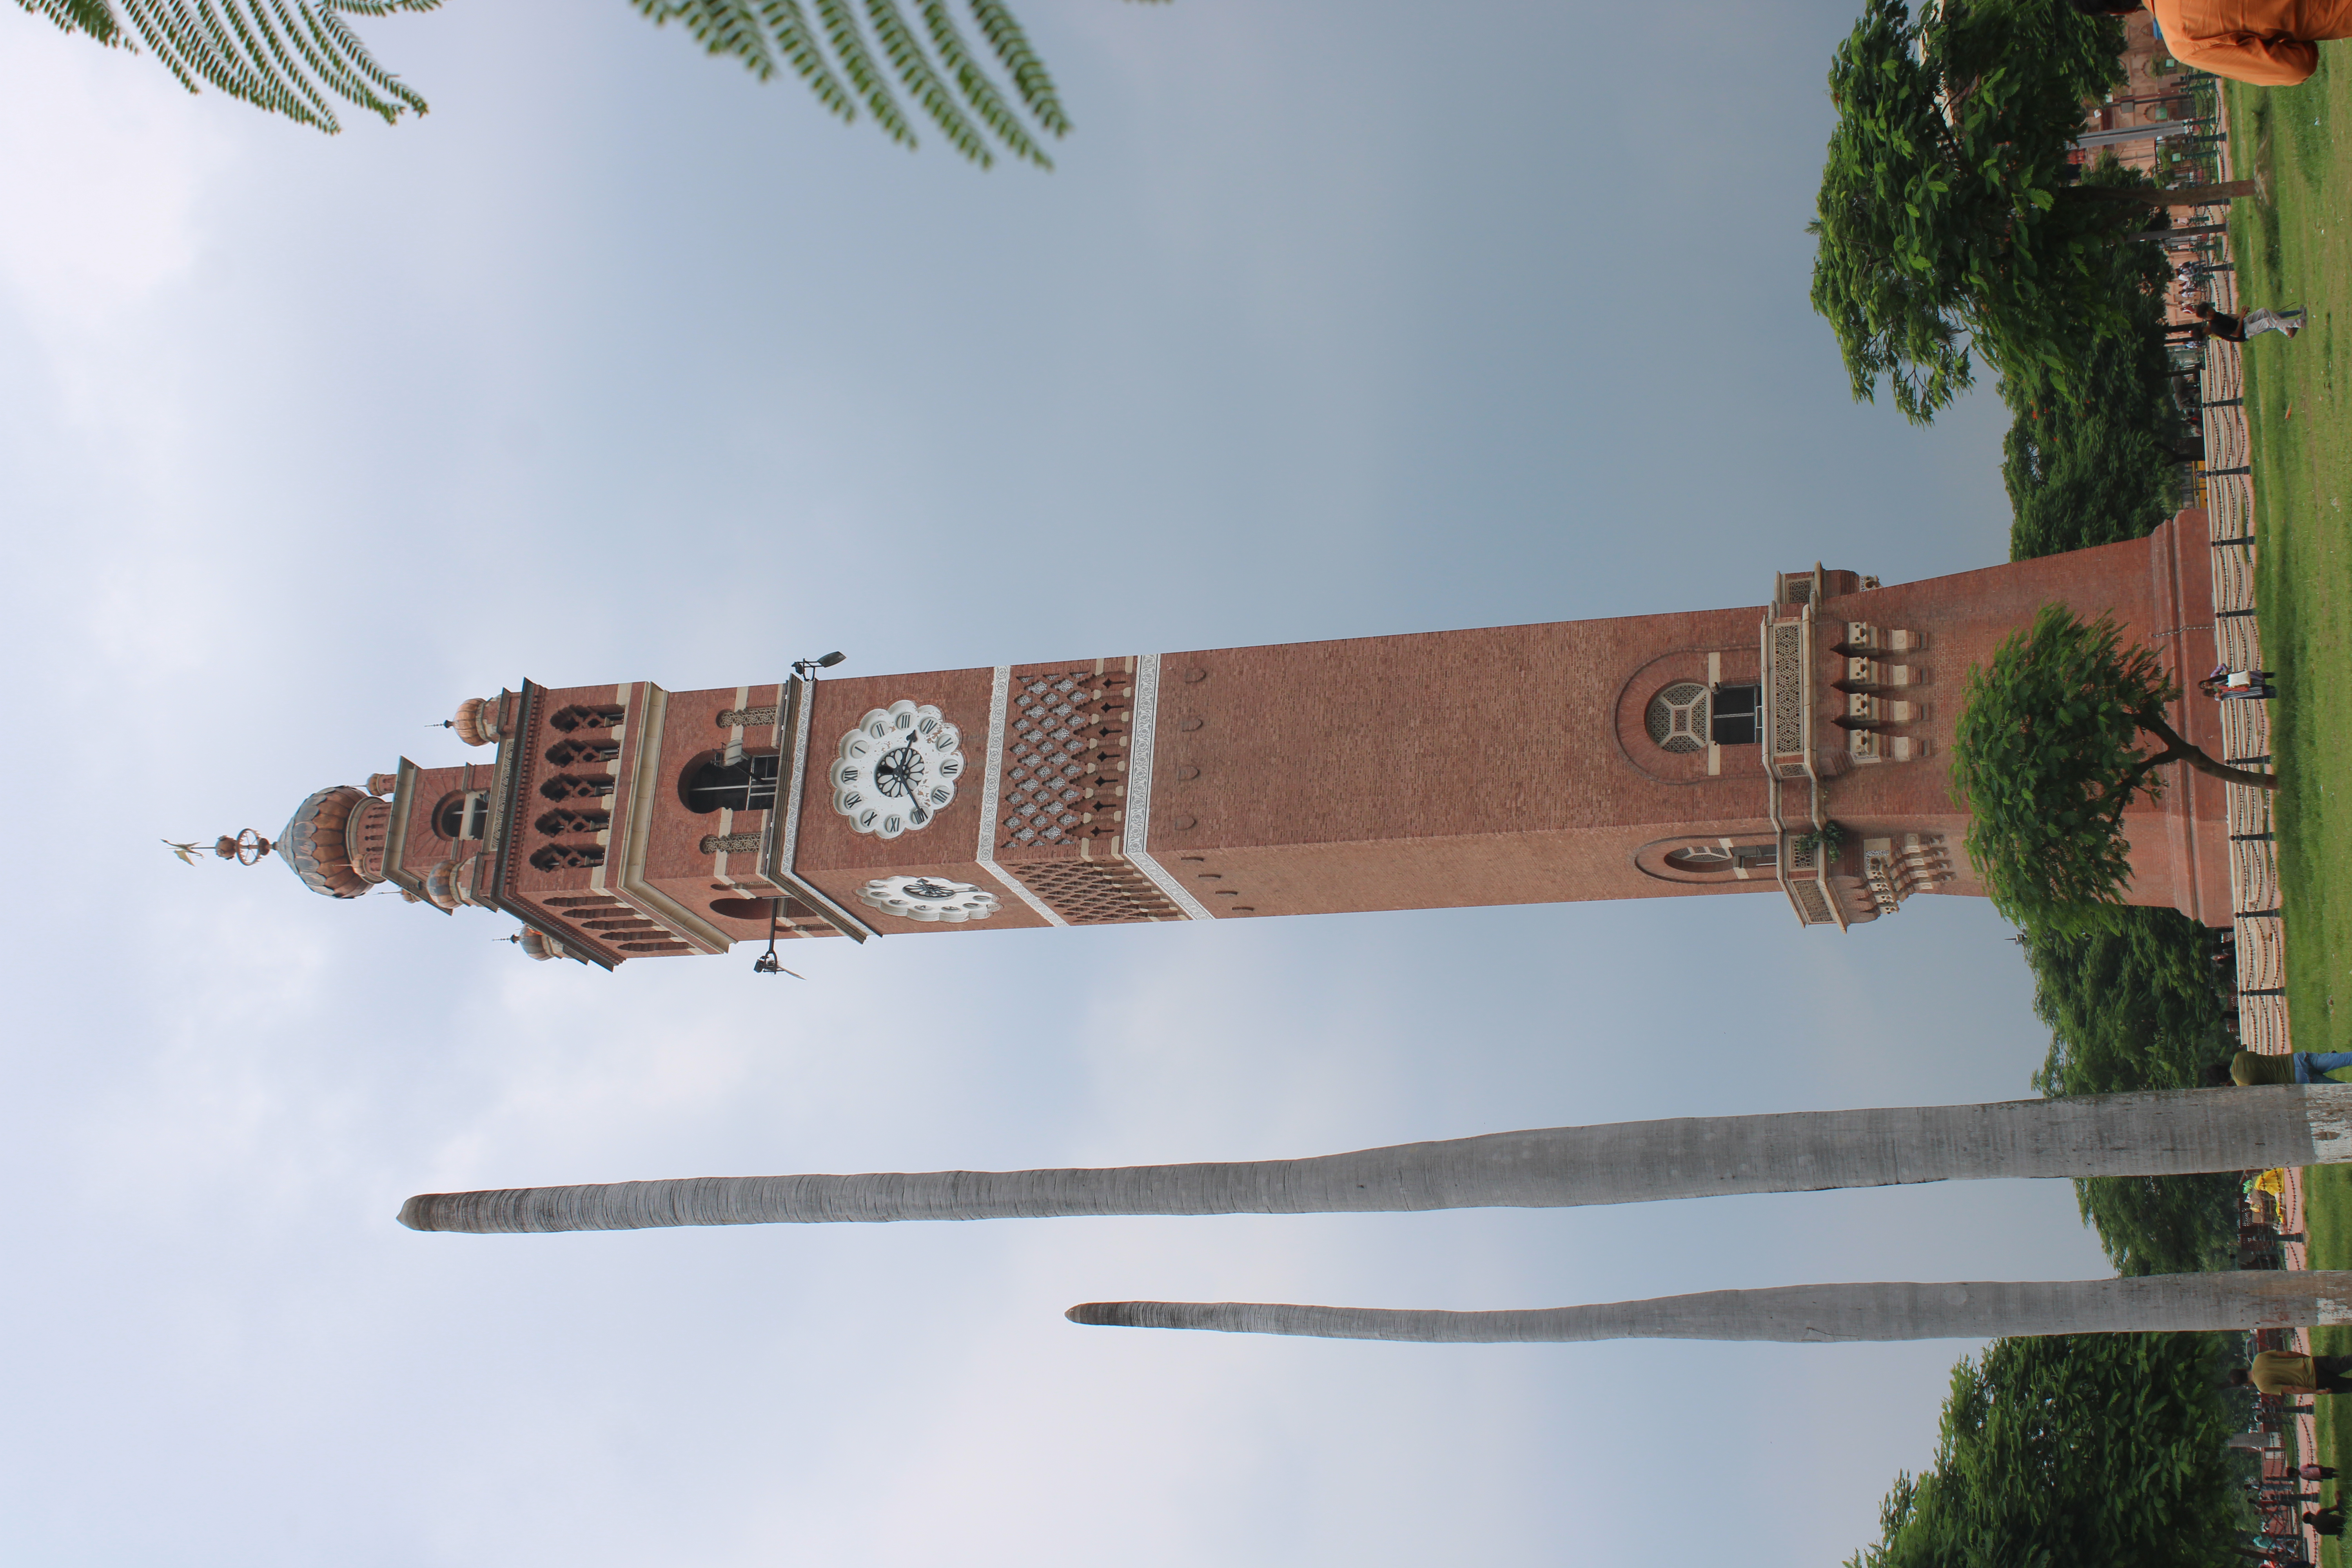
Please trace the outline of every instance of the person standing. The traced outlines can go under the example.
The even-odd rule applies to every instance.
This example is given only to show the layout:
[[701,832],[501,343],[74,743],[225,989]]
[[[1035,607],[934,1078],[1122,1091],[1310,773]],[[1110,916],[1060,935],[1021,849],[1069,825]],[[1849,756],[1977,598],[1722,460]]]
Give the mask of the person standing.
[[2228,1378],[2231,1387],[2252,1386],[2260,1394],[2276,1395],[2334,1394],[2352,1390],[2352,1381],[2344,1374],[2352,1365],[2352,1356],[2313,1356],[2286,1352],[2265,1351],[2257,1354],[2249,1367],[2232,1369]]
[[2252,311],[2242,318],[2218,310],[2208,301],[2200,300],[2192,310],[2214,338],[2242,343],[2252,336],[2268,331],[2279,332],[2292,339],[2301,329],[2305,313],[2302,308],[2281,310],[2263,309]]
[[2329,1075],[2338,1069],[2352,1066],[2352,1052],[2319,1053],[2262,1053],[2240,1050],[2226,1063],[2216,1063],[2204,1069],[2203,1087],[2248,1087],[2275,1084],[2305,1084],[2338,1082]]
[[[2159,34],[2173,57],[2185,65],[2253,86],[2294,86],[2310,78],[2318,68],[2317,42],[2352,37],[2352,0],[2149,0]],[[2143,8],[2141,0],[2074,0],[2078,9],[2095,15],[2127,16]]]

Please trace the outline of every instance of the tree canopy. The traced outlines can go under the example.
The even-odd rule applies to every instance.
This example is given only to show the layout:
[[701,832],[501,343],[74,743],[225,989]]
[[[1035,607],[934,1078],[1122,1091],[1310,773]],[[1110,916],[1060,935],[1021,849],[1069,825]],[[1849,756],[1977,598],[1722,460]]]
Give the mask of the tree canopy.
[[[918,137],[892,81],[966,158],[988,167],[1000,146],[1012,156],[1050,167],[1042,142],[1065,135],[1070,125],[1049,74],[1003,0],[963,0],[982,47],[968,39],[948,0],[641,0],[629,2],[658,26],[675,21],[710,54],[735,58],[763,81],[783,71],[798,77],[824,107],[848,122],[866,113],[894,141],[913,148]],[[425,98],[377,63],[345,18],[434,10],[441,0],[211,0],[195,9],[148,0],[17,0],[22,7],[109,46],[147,49],[193,93],[202,86],[331,133],[341,128],[331,100],[339,99],[395,123],[404,112],[425,113]],[[1011,85],[1002,87],[984,68],[991,54]]]
[[[2123,326],[2119,311],[2149,263],[2117,237],[2147,225],[2146,206],[2079,184],[2065,153],[2082,130],[2084,100],[2101,98],[2121,81],[2119,23],[2081,14],[2066,0],[1945,0],[1914,19],[1904,0],[1874,0],[1834,57],[1828,82],[1839,117],[1827,151],[1813,232],[1819,239],[1811,302],[1832,325],[1858,400],[1872,400],[1883,378],[1905,416],[1924,424],[1973,383],[1972,350],[2008,374],[2042,374],[2067,384],[2096,335]],[[2111,187],[2138,181],[2109,164],[2100,178]]]
[[[2116,905],[2070,932],[2029,928],[2019,939],[2035,979],[2035,1013],[2053,1031],[2047,1058],[2032,1082],[2049,1097],[2197,1087],[2200,1069],[2235,1048],[2223,1026],[2227,1010],[2210,963],[2215,932],[2171,909]],[[2231,1266],[2240,1178],[2218,1174],[2094,1178],[2075,1182],[2079,1209],[2121,1276],[2184,1273]]]
[[2073,386],[2061,389],[2042,378],[2004,377],[2000,390],[2015,415],[2003,444],[2002,477],[2012,507],[2011,559],[2023,559],[2145,536],[2175,509],[2173,470],[2197,438],[2172,392],[2171,371],[2163,345],[2158,297],[2137,293],[2127,301],[2135,330],[2103,336],[2094,344]]
[[[2179,695],[2155,649],[2125,644],[2111,616],[2086,623],[2064,605],[2053,604],[1999,647],[1990,666],[1971,668],[1965,680],[1954,741],[1950,779],[1971,813],[1967,849],[1997,908],[2016,922],[2063,930],[2075,922],[2083,907],[2118,903],[2131,870],[2122,816],[2132,801],[2161,793],[2164,765],[2179,761],[2228,781],[2274,788],[2273,777],[2221,764],[2177,734],[2163,713]],[[2142,749],[2150,735],[2164,743],[2159,752]]]
[[1848,1560],[1847,1568],[2202,1568],[2230,1559],[2243,1513],[2225,1442],[2232,1425],[2214,1382],[2212,1337],[2183,1334],[2118,1334],[1999,1340],[1955,1367],[1933,1467],[1920,1476],[1899,1475],[1882,1509],[1882,1539]]

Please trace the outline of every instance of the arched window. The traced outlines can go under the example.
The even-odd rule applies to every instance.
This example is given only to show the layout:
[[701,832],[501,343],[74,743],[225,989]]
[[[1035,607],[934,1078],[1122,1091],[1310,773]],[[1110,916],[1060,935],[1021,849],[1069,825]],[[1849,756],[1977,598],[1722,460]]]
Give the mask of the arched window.
[[709,814],[722,809],[763,810],[773,807],[781,758],[773,752],[763,754],[744,754],[730,763],[718,754],[689,767],[680,781],[680,795],[689,812]]
[[487,793],[480,791],[456,792],[445,797],[436,807],[432,818],[432,828],[440,837],[452,840],[466,838],[478,839],[484,837],[487,822]]
[[530,864],[541,871],[551,871],[559,869],[593,868],[604,865],[605,852],[604,847],[592,845],[548,845],[530,856]]
[[610,815],[604,812],[585,812],[567,810],[554,810],[542,815],[535,826],[541,835],[551,837],[572,834],[604,832],[610,826]]
[[1669,687],[1652,699],[1645,714],[1645,727],[1652,740],[1668,752],[1689,753],[1706,749],[1709,710],[1709,691],[1705,685],[1695,682],[1681,682]]
[[625,710],[618,705],[572,705],[555,713],[549,721],[552,727],[567,733],[582,729],[595,730],[621,727],[625,718]]

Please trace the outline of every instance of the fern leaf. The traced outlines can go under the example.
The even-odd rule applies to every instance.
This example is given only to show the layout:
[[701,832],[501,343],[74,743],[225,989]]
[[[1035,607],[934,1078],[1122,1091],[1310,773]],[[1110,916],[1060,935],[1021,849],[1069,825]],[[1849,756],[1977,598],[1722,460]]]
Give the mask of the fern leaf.
[[106,0],[18,0],[21,6],[37,15],[44,16],[66,31],[87,33],[110,47],[124,44],[119,26]]
[[631,0],[637,9],[659,26],[681,19],[687,32],[712,56],[739,58],[763,82],[775,74],[776,63],[769,47],[768,37],[751,0]]
[[[394,124],[403,111],[425,112],[423,98],[373,61],[361,42],[334,11],[312,12],[297,2],[295,16],[284,18],[293,44],[330,91]],[[273,0],[284,16],[283,0]]]
[[945,0],[920,0],[921,13],[941,63],[951,74],[973,110],[1017,157],[1026,158],[1049,170],[1054,165],[1005,102],[996,84],[982,70],[956,27]]
[[[365,97],[356,90],[345,95],[384,118],[388,123],[395,121],[403,108],[422,116],[428,111],[425,99],[374,60],[338,12],[360,9],[355,4],[318,14],[314,19],[322,35],[331,40],[344,71],[373,91]],[[423,0],[406,8],[417,10],[432,9],[439,0]]]
[[865,0],[866,12],[884,51],[910,94],[960,152],[984,168],[992,166],[993,154],[987,142],[966,119],[893,0]]
[[761,16],[782,54],[824,107],[849,121],[856,120],[856,104],[833,71],[798,0],[761,0]]
[[983,35],[1011,76],[1023,101],[1045,130],[1057,138],[1065,135],[1071,127],[1046,68],[1030,45],[1016,19],[1002,0],[970,0],[972,14]]
[[[403,112],[425,113],[425,99],[377,63],[343,18],[343,13],[373,16],[436,9],[440,0],[121,0],[127,28],[192,93],[208,86],[231,97],[331,133],[341,129],[328,98],[338,97],[395,122]],[[106,42],[133,47],[109,0],[19,0],[19,4]]]
[[914,148],[919,143],[869,51],[847,0],[814,0],[820,21],[850,86],[874,116],[878,125],[895,141]]

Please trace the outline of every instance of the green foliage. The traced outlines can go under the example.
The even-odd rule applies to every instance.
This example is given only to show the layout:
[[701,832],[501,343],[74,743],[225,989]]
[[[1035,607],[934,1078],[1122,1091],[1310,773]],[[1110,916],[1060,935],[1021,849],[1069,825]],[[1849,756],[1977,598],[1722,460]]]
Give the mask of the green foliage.
[[343,18],[347,16],[373,16],[436,9],[440,0],[200,0],[193,6],[170,0],[122,0],[128,31],[110,0],[17,0],[24,8],[109,46],[136,49],[142,43],[191,93],[205,83],[229,96],[331,133],[341,128],[327,96],[332,94],[395,123],[404,111],[425,112],[425,100],[377,64]]
[[[1009,93],[993,79],[961,28],[950,0],[911,0],[912,17],[896,0],[635,0],[630,3],[658,26],[676,21],[710,54],[737,59],[763,81],[785,70],[799,78],[827,110],[852,122],[864,111],[893,140],[912,148],[918,140],[891,79],[967,159],[991,167],[998,146],[1018,158],[1051,168],[1039,138],[1063,136],[1071,127],[1050,76],[1003,0],[965,0],[970,22],[1012,82]],[[394,122],[404,111],[425,112],[425,100],[375,63],[343,17],[435,9],[441,0],[17,0],[20,6],[109,46],[148,48],[192,92],[202,84],[331,133],[341,128],[327,99],[331,93]]]
[[[2163,343],[2161,279],[2152,276],[2122,279],[2125,330],[2098,335],[2070,387],[2030,373],[2002,378],[2000,393],[2015,416],[2003,447],[2003,477],[2012,507],[2011,559],[2023,559],[2145,536],[2174,508],[2173,471],[2192,435],[2173,391],[2171,366]],[[2155,247],[2134,247],[2152,272],[2161,270]]]
[[1828,857],[1834,857],[1847,837],[1847,830],[1842,824],[1829,819],[1821,828],[1799,837],[1794,842],[1794,847],[1801,850],[1821,850]]
[[1933,1468],[1916,1478],[1899,1476],[1882,1507],[1882,1539],[1848,1560],[1847,1568],[2200,1568],[2229,1560],[2242,1520],[2234,1473],[2223,1445],[2233,1426],[2214,1384],[2217,1343],[2209,1335],[2119,1334],[2000,1340],[1955,1367]]
[[2153,649],[2124,647],[2112,617],[2086,623],[2063,605],[2049,604],[2028,629],[2013,634],[1999,647],[1990,666],[1973,668],[1965,679],[1953,747],[1951,783],[1972,814],[1967,849],[1997,908],[2012,921],[2047,930],[2074,930],[2084,920],[2081,906],[2117,903],[2130,871],[2121,816],[2133,799],[2160,792],[2159,755],[2141,751],[2141,730],[2179,695]]
[[[2236,1044],[2224,1031],[2226,1009],[2210,963],[2215,933],[2171,909],[2107,905],[2076,931],[2028,929],[2019,939],[2035,979],[2035,1012],[2053,1032],[2047,1058],[2033,1079],[2033,1088],[2049,1097],[2197,1087],[2201,1068],[2227,1058]],[[2119,1275],[2188,1273],[2231,1266],[2239,1191],[2236,1175],[2159,1176],[2077,1181],[2078,1205]]]
[[2095,337],[2125,329],[2124,305],[2148,262],[2118,237],[2147,224],[2149,208],[2113,190],[2137,178],[2110,167],[2100,181],[2077,184],[2064,153],[2080,132],[2084,100],[2101,97],[2121,80],[2119,24],[2080,13],[2066,0],[1949,0],[1916,23],[1903,0],[1874,0],[1834,57],[1828,82],[1840,117],[1829,144],[1812,231],[1819,240],[1811,301],[1834,328],[1857,400],[1872,400],[1883,378],[1906,417],[1924,424],[1972,384],[1972,350],[2007,374],[2072,386]]
[[853,122],[862,108],[892,140],[913,148],[917,136],[891,88],[890,76],[959,152],[986,168],[995,161],[991,135],[1013,156],[1051,168],[1036,133],[1059,138],[1070,125],[1050,77],[1010,10],[999,0],[967,0],[971,20],[1012,81],[1010,95],[989,76],[946,0],[912,0],[919,32],[896,0],[809,0],[805,9],[801,0],[630,0],[658,25],[677,21],[712,55],[737,58],[763,81],[785,68],[801,78],[827,110]]

